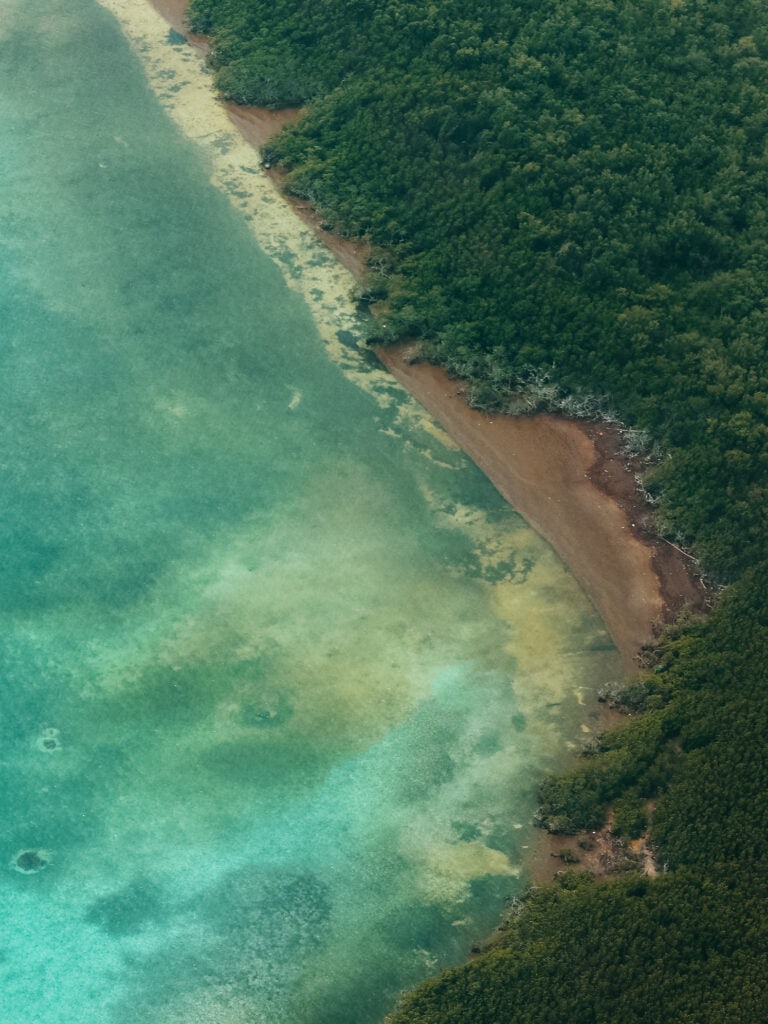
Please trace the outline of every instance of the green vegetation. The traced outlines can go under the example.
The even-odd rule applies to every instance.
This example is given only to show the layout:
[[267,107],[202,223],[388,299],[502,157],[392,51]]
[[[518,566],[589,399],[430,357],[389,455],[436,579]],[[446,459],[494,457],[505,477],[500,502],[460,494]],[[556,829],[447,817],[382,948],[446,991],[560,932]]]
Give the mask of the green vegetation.
[[765,1019],[767,1004],[765,989],[765,951],[768,929],[762,907],[765,885],[745,907],[728,874],[716,873],[703,878],[687,871],[649,883],[645,879],[621,877],[608,885],[594,883],[589,875],[567,875],[561,884],[536,891],[527,901],[519,917],[511,922],[500,945],[465,968],[451,970],[424,985],[408,999],[392,1021],[414,1024],[500,1024],[504,1022],[535,1022],[539,1024],[646,1024],[650,1021],[708,1024]]
[[192,0],[191,25],[212,35],[219,87],[237,100],[276,105],[310,101],[306,115],[272,142],[269,158],[286,166],[288,188],[311,201],[335,229],[367,238],[374,252],[364,292],[386,301],[388,334],[417,336],[426,355],[469,381],[475,402],[502,409],[549,407],[618,417],[658,452],[644,484],[658,499],[659,529],[690,546],[726,591],[709,619],[682,622],[667,636],[628,700],[645,711],[585,753],[572,773],[542,786],[542,815],[548,826],[564,832],[596,827],[612,804],[618,833],[629,838],[643,829],[652,804],[652,843],[668,873],[653,881],[630,876],[602,885],[571,875],[529,897],[496,949],[418,989],[393,1015],[393,1024],[521,1024],[525,1022],[751,1022],[768,1019],[768,843],[768,587],[768,225],[768,7],[754,0],[533,0],[421,3],[414,0]]

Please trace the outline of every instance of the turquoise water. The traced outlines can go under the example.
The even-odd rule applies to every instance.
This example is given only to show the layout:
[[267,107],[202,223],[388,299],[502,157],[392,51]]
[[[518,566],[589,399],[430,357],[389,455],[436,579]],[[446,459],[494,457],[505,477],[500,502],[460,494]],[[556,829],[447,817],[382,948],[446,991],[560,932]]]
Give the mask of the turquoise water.
[[227,198],[210,185],[207,161],[168,121],[112,16],[89,1],[2,3],[0,33],[0,353],[2,511],[0,770],[0,968],[3,1024],[274,1024],[375,1024],[400,991],[465,953],[497,920],[504,896],[517,891],[536,779],[587,729],[581,700],[618,666],[604,629],[564,568],[484,479],[360,358],[357,387],[329,357],[305,302],[286,282]]

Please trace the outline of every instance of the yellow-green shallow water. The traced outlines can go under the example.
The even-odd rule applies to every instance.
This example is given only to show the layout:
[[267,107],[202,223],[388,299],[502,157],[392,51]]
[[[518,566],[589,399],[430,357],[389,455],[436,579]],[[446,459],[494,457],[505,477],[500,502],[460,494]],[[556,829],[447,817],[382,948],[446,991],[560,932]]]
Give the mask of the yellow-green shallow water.
[[618,668],[606,633],[568,572],[477,471],[355,345],[360,328],[345,301],[346,277],[294,222],[201,98],[207,86],[189,50],[135,0],[114,6],[135,43],[132,51],[112,14],[88,0],[0,2],[0,337],[2,564],[0,583],[0,908],[0,984],[4,1024],[376,1024],[401,990],[464,954],[497,921],[505,895],[517,892],[537,778],[580,741],[587,724],[583,700]]

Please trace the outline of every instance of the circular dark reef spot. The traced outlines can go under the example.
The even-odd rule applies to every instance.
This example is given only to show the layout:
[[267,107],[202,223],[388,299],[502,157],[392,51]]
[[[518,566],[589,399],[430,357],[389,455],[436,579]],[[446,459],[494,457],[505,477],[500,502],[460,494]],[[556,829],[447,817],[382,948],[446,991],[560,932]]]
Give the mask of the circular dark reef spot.
[[18,852],[11,862],[11,867],[17,871],[26,874],[31,874],[36,873],[42,870],[49,864],[51,855],[48,851],[40,849],[28,849]]
[[60,731],[55,728],[45,728],[38,737],[35,744],[38,749],[47,753],[54,753],[62,748],[62,744],[60,738]]

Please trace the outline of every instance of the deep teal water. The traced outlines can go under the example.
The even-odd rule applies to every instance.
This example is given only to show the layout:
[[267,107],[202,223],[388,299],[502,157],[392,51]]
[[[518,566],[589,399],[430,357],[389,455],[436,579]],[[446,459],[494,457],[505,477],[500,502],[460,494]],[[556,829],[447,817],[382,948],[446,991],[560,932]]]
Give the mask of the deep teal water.
[[[616,666],[605,631],[565,570],[464,457],[403,424],[402,405],[377,405],[374,387],[359,389],[329,360],[308,310],[223,196],[210,185],[205,160],[162,113],[114,20],[89,0],[2,2],[0,29],[0,485],[2,552],[0,580],[0,979],[3,1024],[260,1024],[375,1024],[401,990],[464,954],[497,920],[504,896],[517,890],[536,778],[582,735],[579,687],[597,686]],[[46,862],[42,871],[20,872],[30,852]]]

